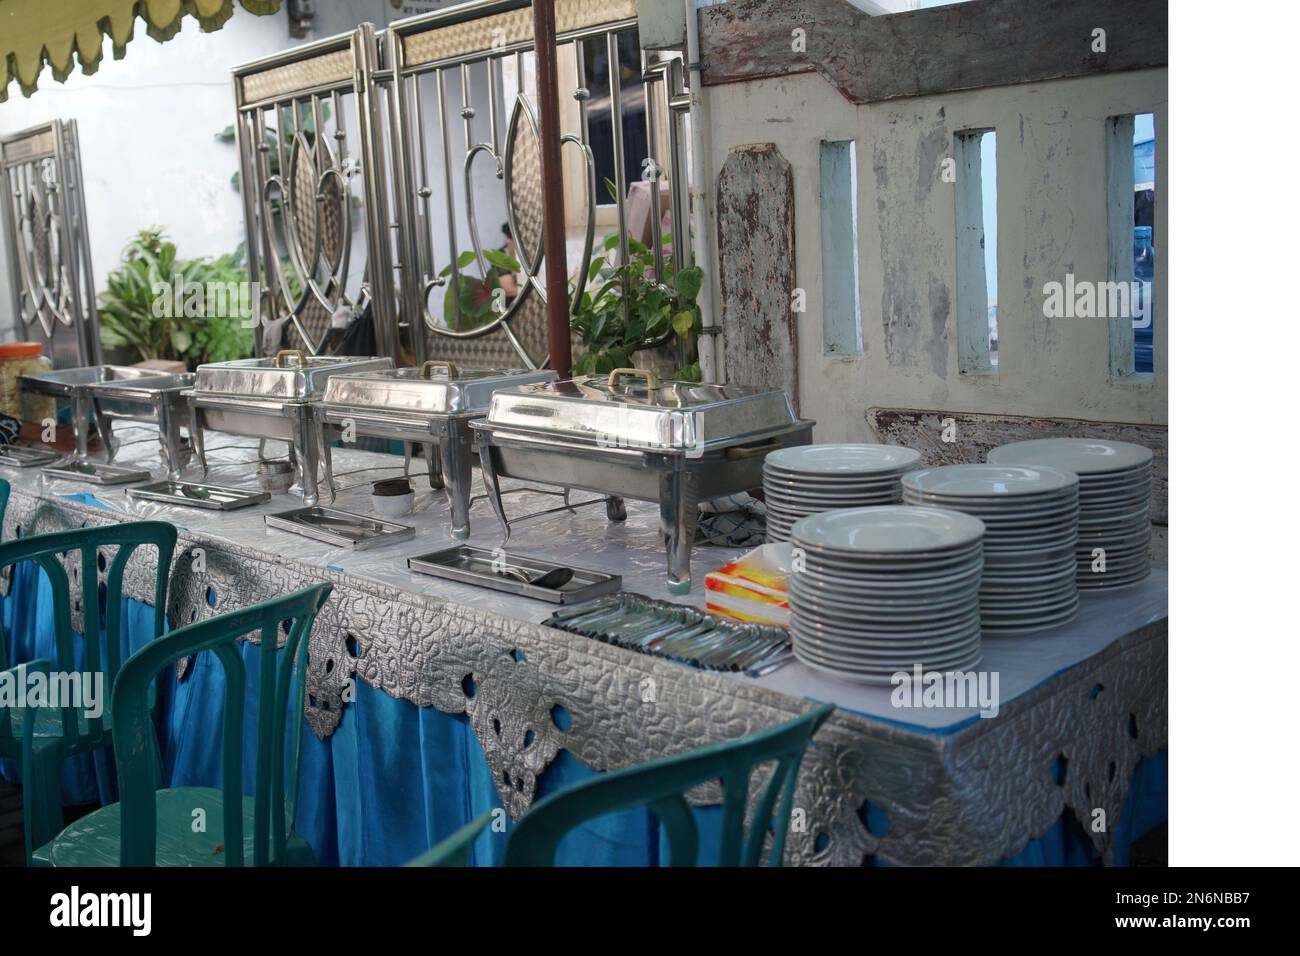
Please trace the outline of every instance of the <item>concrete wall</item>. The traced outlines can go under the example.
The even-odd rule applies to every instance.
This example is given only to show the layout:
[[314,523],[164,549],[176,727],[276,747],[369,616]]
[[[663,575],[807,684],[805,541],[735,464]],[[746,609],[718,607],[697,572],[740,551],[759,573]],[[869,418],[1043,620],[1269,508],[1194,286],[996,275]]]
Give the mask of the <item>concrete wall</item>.
[[[1108,332],[1106,319],[1048,319],[1043,317],[1043,285],[1072,273],[1079,279],[1107,279],[1105,119],[1117,114],[1154,112],[1157,138],[1157,237],[1167,236],[1167,70],[1155,69],[958,92],[854,106],[816,73],[709,87],[711,167],[715,176],[733,146],[774,142],[794,169],[796,284],[807,291],[807,310],[798,320],[801,413],[817,420],[817,441],[872,440],[863,413],[874,405],[1146,423],[1166,423],[1168,339],[1166,268],[1169,244],[1159,242],[1155,294],[1155,375],[1145,384],[1119,384],[1108,381]],[[954,185],[940,180],[941,161],[952,154],[954,132],[991,127],[998,131],[999,371],[989,376],[959,375],[957,354]],[[820,143],[824,140],[856,140],[861,320],[864,350],[860,358],[826,357],[822,341]]]

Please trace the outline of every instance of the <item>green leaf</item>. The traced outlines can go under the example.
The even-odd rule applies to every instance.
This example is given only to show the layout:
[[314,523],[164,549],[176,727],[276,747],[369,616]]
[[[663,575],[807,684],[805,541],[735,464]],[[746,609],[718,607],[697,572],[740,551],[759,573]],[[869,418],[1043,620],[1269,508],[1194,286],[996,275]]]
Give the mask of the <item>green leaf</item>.
[[521,266],[517,259],[500,250],[485,250],[483,254],[485,259],[494,266],[504,272],[511,273],[520,272]]
[[694,324],[694,314],[692,310],[683,310],[674,315],[672,322],[672,328],[679,338],[686,338],[690,333]]
[[703,270],[698,267],[690,267],[680,271],[676,275],[676,291],[680,297],[693,302],[701,289],[703,280]]

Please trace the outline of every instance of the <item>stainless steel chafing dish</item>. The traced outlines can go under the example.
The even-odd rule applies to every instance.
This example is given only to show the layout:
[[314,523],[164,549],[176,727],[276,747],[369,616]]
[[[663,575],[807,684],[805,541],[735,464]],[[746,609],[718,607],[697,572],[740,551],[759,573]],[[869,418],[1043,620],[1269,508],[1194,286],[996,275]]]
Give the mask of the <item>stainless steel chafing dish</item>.
[[493,396],[486,420],[473,422],[487,491],[508,540],[511,526],[503,507],[499,478],[509,477],[609,495],[609,515],[618,520],[623,497],[659,502],[661,530],[667,545],[669,591],[682,594],[690,589],[690,554],[701,501],[760,487],[763,456],[779,448],[810,443],[813,422],[798,419],[784,390],[671,381],[661,382],[644,370],[618,369],[606,377],[591,376],[499,390]]
[[46,395],[71,403],[77,460],[88,460],[88,441],[92,401],[91,391],[94,386],[108,383],[137,382],[164,377],[157,370],[115,365],[100,365],[80,368],[43,372],[20,376],[19,380],[23,395],[23,418],[30,418],[29,398],[33,393]]
[[493,392],[504,387],[556,380],[557,376],[550,370],[500,370],[460,369],[447,361],[428,361],[420,367],[335,375],[329,381],[318,418],[323,448],[350,426],[359,434],[424,445],[432,487],[447,489],[452,519],[452,536],[458,539],[468,538],[472,475],[473,435],[468,422],[485,414]]
[[163,374],[152,377],[111,380],[92,385],[88,388],[97,421],[107,449],[107,461],[112,462],[117,451],[112,432],[112,422],[117,419],[156,424],[157,428],[168,479],[179,479],[191,453],[191,448],[182,442],[180,431],[182,423],[187,422],[188,410],[184,392],[194,384],[194,373]]
[[[183,393],[189,401],[193,441],[204,476],[208,472],[203,440],[205,430],[288,442],[302,488],[303,503],[310,507],[318,503],[318,476],[321,452],[314,415],[330,377],[338,373],[390,369],[393,365],[391,358],[324,356],[308,356],[298,350],[284,350],[272,358],[258,358],[200,365],[192,388]],[[329,467],[329,446],[324,447],[327,474]]]

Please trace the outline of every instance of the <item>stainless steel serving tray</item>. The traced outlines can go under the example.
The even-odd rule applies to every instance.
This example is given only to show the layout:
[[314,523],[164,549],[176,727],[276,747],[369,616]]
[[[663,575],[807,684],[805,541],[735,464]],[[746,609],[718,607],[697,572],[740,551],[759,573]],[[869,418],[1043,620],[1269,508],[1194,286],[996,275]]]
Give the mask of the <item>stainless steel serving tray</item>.
[[152,477],[149,471],[87,460],[73,460],[41,469],[43,475],[54,478],[86,482],[102,485],[120,484],[129,482],[147,480]]
[[159,400],[178,398],[181,392],[193,386],[196,373],[186,373],[158,374],[141,378],[114,379],[88,386],[88,391],[95,397],[103,411],[116,417],[151,416]]
[[321,399],[331,376],[341,373],[391,369],[394,365],[390,358],[346,356],[308,356],[298,350],[280,351],[274,358],[257,358],[205,364],[198,367],[192,393],[195,399],[240,397],[285,402],[307,402]]
[[786,391],[777,389],[658,380],[652,373],[634,369],[618,369],[606,376],[589,376],[501,389],[493,394],[484,426],[490,431],[520,435],[532,434],[604,448],[627,448],[698,457],[715,448],[745,443],[796,428],[799,424]]
[[60,453],[47,449],[33,448],[11,445],[0,445],[0,465],[24,468],[50,464],[65,456]]
[[[408,566],[412,571],[564,605],[581,603],[618,590],[622,587],[622,577],[598,571],[554,563],[516,553],[464,545],[460,545],[408,559]],[[499,573],[497,569],[503,567],[521,571],[533,578],[561,568],[571,568],[574,577],[558,588],[539,587]]]
[[214,510],[232,510],[270,501],[271,495],[266,492],[250,491],[199,483],[166,480],[127,489],[126,494],[130,497],[186,507],[193,507]]
[[362,550],[408,539],[414,536],[416,530],[412,527],[339,510],[313,506],[265,516],[265,523],[270,527],[303,535],[328,544]]
[[77,390],[104,383],[156,378],[163,374],[155,369],[147,369],[128,366],[101,365],[28,374],[19,377],[20,386],[29,391],[49,395],[68,397],[74,395]]
[[420,367],[337,374],[329,379],[324,398],[327,411],[338,414],[354,411],[390,415],[398,419],[430,419],[462,415],[480,415],[485,412],[494,393],[502,388],[557,380],[556,374],[549,370],[460,369],[450,362],[430,361]]

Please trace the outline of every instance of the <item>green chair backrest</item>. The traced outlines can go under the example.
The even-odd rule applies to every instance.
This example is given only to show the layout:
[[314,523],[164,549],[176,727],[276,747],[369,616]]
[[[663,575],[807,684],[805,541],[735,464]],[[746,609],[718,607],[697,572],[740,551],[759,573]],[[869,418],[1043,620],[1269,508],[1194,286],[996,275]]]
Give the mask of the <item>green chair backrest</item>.
[[[130,557],[139,546],[152,546],[158,550],[154,587],[154,639],[162,634],[169,576],[177,534],[175,526],[161,521],[142,521],[63,531],[22,538],[0,544],[0,572],[24,561],[32,561],[49,577],[53,598],[55,653],[55,669],[63,674],[104,672],[104,686],[111,692],[123,661],[123,640],[120,597],[124,572]],[[84,624],[84,664],[79,669],[74,658],[72,611],[73,598],[68,576],[58,556],[74,551],[79,553],[81,593],[78,599]],[[107,563],[106,603],[102,641],[100,634],[101,615],[99,582],[100,548],[118,547],[112,561]],[[63,738],[69,742],[78,736],[77,708],[69,705],[62,708]],[[87,718],[87,727],[92,737],[102,736],[104,719],[101,715]],[[4,636],[0,632],[0,670],[7,666]],[[0,723],[0,736],[9,735],[8,723]]]
[[[260,866],[283,860],[297,796],[298,758],[303,724],[302,709],[308,653],[304,641],[332,588],[328,582],[289,595],[182,627],[136,651],[123,665],[111,698],[122,821],[121,866],[153,866],[156,862],[156,778],[160,759],[148,702],[148,688],[158,672],[181,659],[210,649],[221,663],[225,678],[222,744],[222,793],[226,866],[244,866],[243,811],[243,719],[247,677],[237,640],[256,631],[260,638],[254,785],[253,864]],[[286,722],[293,717],[288,755],[285,744]],[[289,700],[296,681],[292,709]]]
[[3,520],[5,515],[10,494],[10,485],[8,481],[4,479],[0,479],[0,539],[2,539],[3,531]]
[[[698,825],[684,795],[698,784],[720,780],[723,788],[722,817],[718,861],[720,866],[757,865],[771,823],[772,847],[768,863],[780,866],[799,766],[809,740],[835,707],[825,703],[794,720],[733,741],[720,743],[593,777],[541,800],[519,818],[508,839],[505,860],[507,866],[553,866],[556,850],[564,835],[585,820],[646,805],[658,818],[668,837],[671,866],[692,866],[698,858]],[[744,828],[750,780],[756,766],[773,761],[776,765],[755,807],[748,836]],[[773,809],[779,795],[781,804],[774,818]]]
[[[33,762],[33,743],[35,718],[38,708],[23,706],[21,763],[25,862],[26,866],[31,867],[33,849],[32,842],[31,809],[36,802]],[[14,690],[19,693],[24,693],[32,674],[42,674],[48,680],[51,670],[50,662],[46,659],[38,659],[6,669],[0,669],[0,681],[10,682]],[[0,722],[7,726],[11,721],[4,710],[0,708]]]
[[408,867],[467,867],[470,863],[472,846],[480,834],[489,826],[496,811],[490,810],[464,826],[418,857],[404,864]]

